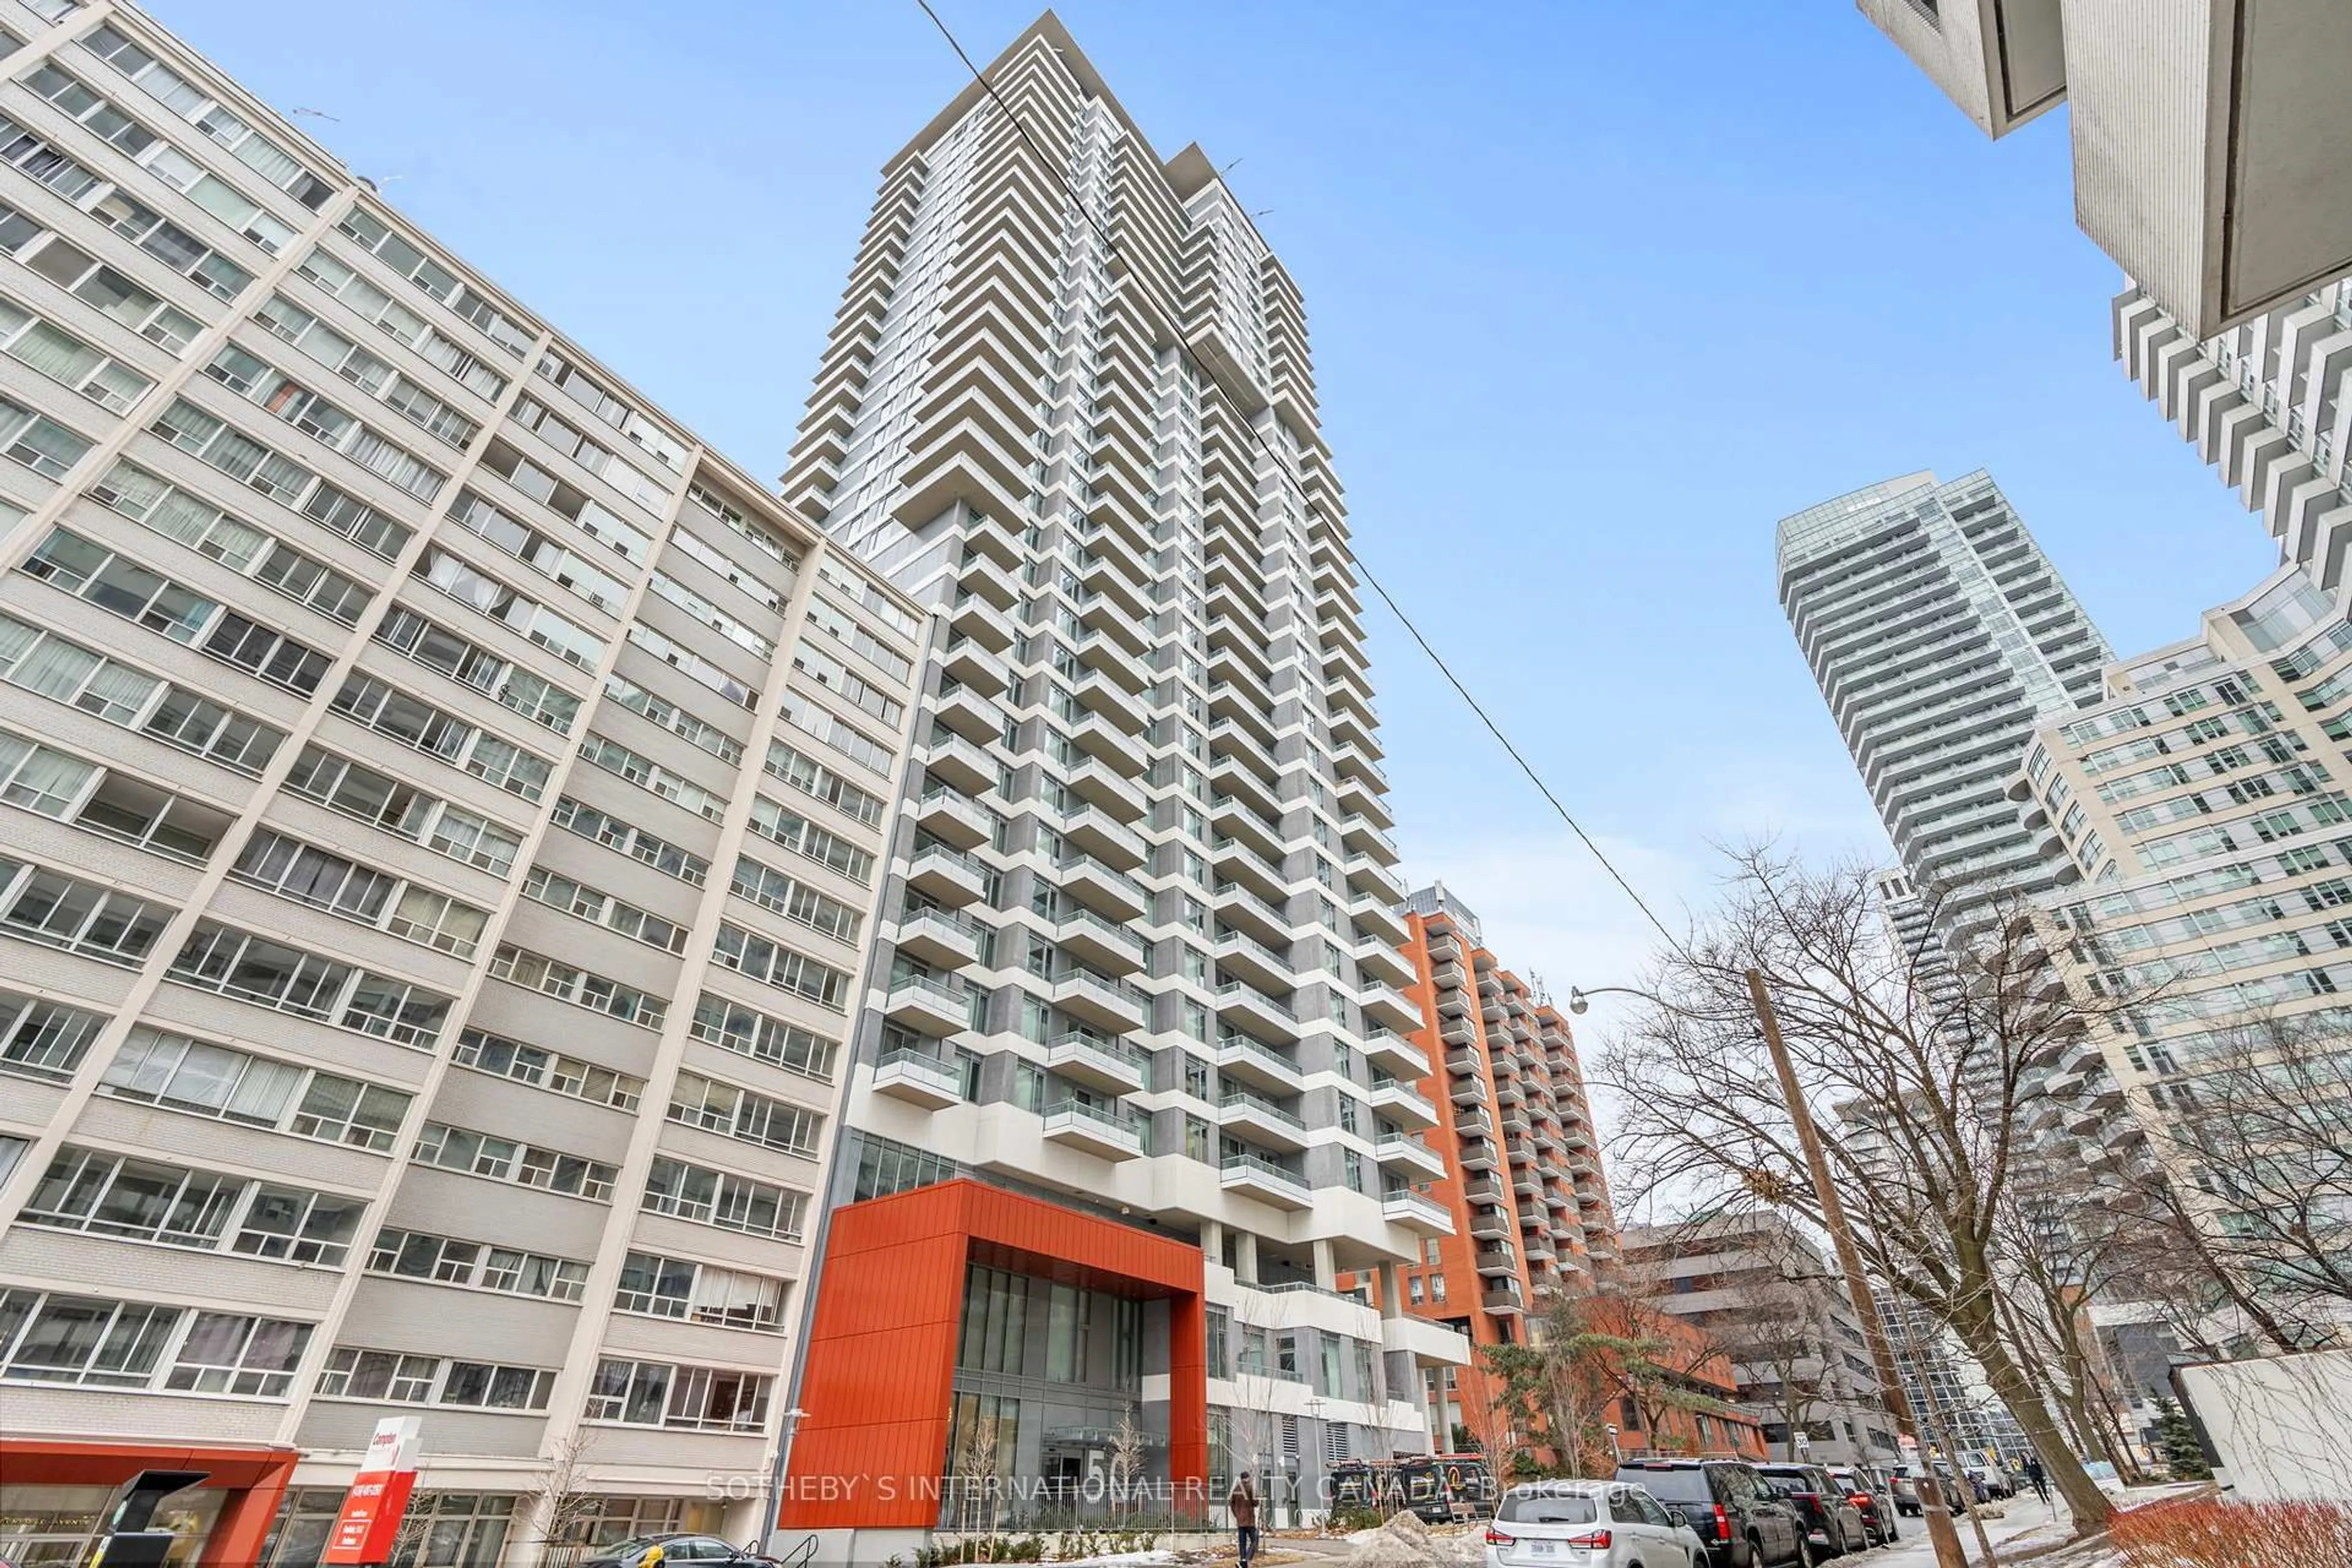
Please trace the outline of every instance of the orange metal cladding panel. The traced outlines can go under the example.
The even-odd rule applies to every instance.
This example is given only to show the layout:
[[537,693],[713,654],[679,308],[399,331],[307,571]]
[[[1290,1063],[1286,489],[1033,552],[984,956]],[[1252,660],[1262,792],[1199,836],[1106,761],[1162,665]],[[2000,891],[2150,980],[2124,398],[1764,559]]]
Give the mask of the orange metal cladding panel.
[[978,1249],[1025,1272],[1068,1276],[1099,1288],[1171,1299],[1171,1370],[1191,1373],[1171,1378],[1171,1474],[1180,1481],[1206,1477],[1205,1314],[1201,1300],[1202,1259],[1187,1243],[969,1181],[954,1181],[845,1206],[832,1218],[801,1400],[809,1412],[795,1437],[779,1523],[785,1529],[928,1527],[938,1518],[936,1486],[945,1449],[966,1263]]
[[1170,1413],[1170,1476],[1179,1505],[1194,1500],[1187,1487],[1196,1487],[1198,1499],[1203,1504],[1222,1500],[1207,1497],[1208,1435],[1206,1397],[1205,1303],[1198,1294],[1177,1297],[1171,1301],[1170,1324],[1171,1408]]
[[79,1442],[0,1436],[0,1476],[12,1485],[118,1487],[147,1469],[206,1471],[206,1487],[225,1491],[222,1506],[197,1560],[200,1568],[244,1568],[257,1561],[299,1455],[295,1449],[124,1443]]
[[962,1203],[950,1184],[845,1206],[833,1215],[800,1403],[811,1412],[795,1435],[780,1522],[785,1529],[925,1526],[936,1521],[937,1504],[921,1497],[914,1481],[936,1475],[946,1444],[950,1390],[969,1239],[962,1224]]

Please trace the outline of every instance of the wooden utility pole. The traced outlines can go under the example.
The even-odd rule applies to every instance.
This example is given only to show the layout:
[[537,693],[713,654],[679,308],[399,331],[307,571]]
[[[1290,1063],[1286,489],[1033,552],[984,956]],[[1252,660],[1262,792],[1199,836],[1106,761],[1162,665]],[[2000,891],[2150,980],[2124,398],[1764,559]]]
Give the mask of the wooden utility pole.
[[1789,1111],[1800,1141],[1825,1227],[1829,1231],[1853,1308],[1859,1317],[1882,1387],[1884,1404],[1900,1431],[1920,1444],[1922,1475],[1920,1488],[1924,1515],[1939,1568],[1967,1568],[1967,1559],[1903,1387],[1896,1363],[1832,1181],[1819,1134],[1784,1043],[1762,973],[1751,968],[1745,973],[1748,988]]

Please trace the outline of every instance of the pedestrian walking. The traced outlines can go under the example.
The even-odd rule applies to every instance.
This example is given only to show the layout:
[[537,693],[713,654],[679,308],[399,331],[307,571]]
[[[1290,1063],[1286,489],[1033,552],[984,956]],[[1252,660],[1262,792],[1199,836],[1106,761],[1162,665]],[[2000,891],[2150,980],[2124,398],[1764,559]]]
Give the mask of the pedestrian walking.
[[2026,1478],[2040,1500],[2046,1507],[2052,1502],[2052,1494],[2044,1468],[2037,1456],[2029,1456],[2025,1461]]
[[1259,1547],[1260,1532],[1257,1524],[1258,1496],[1251,1475],[1244,1470],[1235,1481],[1227,1500],[1236,1530],[1240,1568],[1249,1568]]

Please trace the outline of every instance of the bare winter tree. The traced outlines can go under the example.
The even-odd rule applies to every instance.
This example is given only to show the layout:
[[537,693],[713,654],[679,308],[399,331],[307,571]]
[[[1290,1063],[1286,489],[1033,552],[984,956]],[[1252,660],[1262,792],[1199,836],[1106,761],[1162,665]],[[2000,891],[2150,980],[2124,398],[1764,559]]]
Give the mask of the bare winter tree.
[[2040,1384],[2084,1453],[2105,1458],[2128,1479],[2137,1474],[2106,1361],[2089,1320],[2089,1302],[2095,1298],[2149,1301],[2169,1294],[2167,1316],[2185,1310],[2189,1296],[2176,1279],[2148,1268],[2153,1231],[2136,1203],[2116,1203],[2096,1174],[2078,1162],[2053,1159],[2038,1163],[2004,1195],[1997,1218],[1996,1242],[2007,1283],[2000,1300],[2009,1338],[2025,1372]]
[[2352,1317],[2352,1043],[2289,1017],[2257,1019],[2222,1032],[2208,1056],[2194,1064],[2194,1075],[2168,1086],[2170,1115],[2158,1132],[2195,1173],[2196,1188],[2174,1193],[2170,1211],[2200,1230],[2222,1289],[2283,1351],[2341,1343]]
[[589,1471],[589,1453],[596,1430],[588,1427],[557,1440],[550,1451],[545,1468],[525,1498],[524,1515],[540,1535],[542,1561],[564,1561],[564,1555],[588,1544],[584,1530],[599,1510],[601,1499],[592,1488]]
[[1787,1434],[1788,1459],[1798,1458],[1795,1439],[1825,1394],[1823,1373],[1833,1352],[1801,1286],[1774,1272],[1728,1287],[1733,1304],[1708,1314],[1706,1326],[1726,1357],[1759,1394],[1767,1393]]
[[1611,1042],[1597,1076],[1625,1105],[1620,1170],[1639,1186],[1675,1188],[1715,1202],[1748,1196],[1820,1224],[1820,1208],[1780,1088],[1759,1042],[1745,975],[1756,970],[1768,986],[1859,1247],[1874,1274],[1958,1334],[2026,1433],[2083,1531],[2099,1529],[2114,1510],[2079,1460],[2067,1430],[2021,1360],[2000,1305],[2001,1205],[2033,1147],[2025,1115],[2040,1077],[2085,1029],[2104,1021],[2101,1001],[2070,996],[2024,908],[1987,894],[1976,899],[1972,922],[1981,938],[1951,954],[1949,972],[1929,972],[1886,939],[1869,868],[1809,869],[1767,846],[1732,851],[1720,907],[1653,965],[1649,1004]]
[[1145,1472],[1145,1436],[1136,1422],[1133,1405],[1125,1405],[1109,1441],[1108,1482],[1115,1517],[1123,1517],[1131,1510]]

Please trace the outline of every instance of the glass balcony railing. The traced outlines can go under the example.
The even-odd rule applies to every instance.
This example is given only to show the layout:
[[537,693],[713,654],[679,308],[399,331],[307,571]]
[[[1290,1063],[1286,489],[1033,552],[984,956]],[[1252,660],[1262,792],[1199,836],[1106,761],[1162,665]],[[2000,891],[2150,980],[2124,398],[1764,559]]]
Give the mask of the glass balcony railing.
[[1218,1102],[1223,1110],[1245,1110],[1268,1118],[1281,1124],[1304,1131],[1305,1124],[1299,1117],[1261,1096],[1243,1091],[1226,1093]]
[[1221,1162],[1221,1173],[1227,1176],[1242,1175],[1253,1177],[1302,1195],[1310,1191],[1303,1177],[1269,1159],[1253,1154],[1227,1154]]

